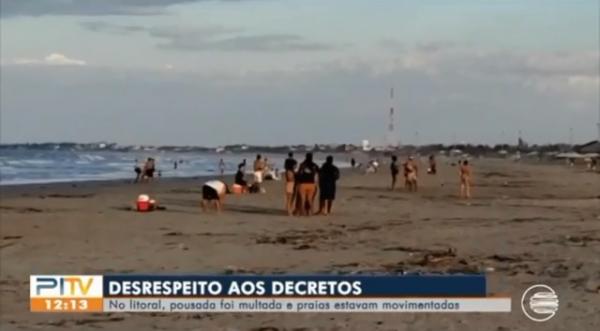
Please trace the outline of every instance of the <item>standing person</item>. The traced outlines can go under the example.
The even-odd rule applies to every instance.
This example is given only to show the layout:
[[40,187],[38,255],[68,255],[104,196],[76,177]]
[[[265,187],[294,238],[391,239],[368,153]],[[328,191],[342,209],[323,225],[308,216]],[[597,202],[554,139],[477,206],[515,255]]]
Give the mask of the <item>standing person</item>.
[[220,176],[222,177],[224,176],[225,168],[226,167],[223,159],[221,158],[219,162],[219,166]]
[[356,160],[353,158],[351,158],[351,167],[354,168],[355,168],[356,164]]
[[285,177],[285,186],[286,208],[289,216],[293,215],[294,210],[295,194],[296,189],[295,184],[295,173],[297,162],[294,158],[292,152],[288,152],[288,158],[284,161]]
[[212,204],[217,212],[221,212],[227,188],[226,184],[219,180],[212,180],[205,183],[202,188],[202,207],[203,211],[207,211],[210,203]]
[[138,161],[136,158],[135,163],[134,170],[136,174],[136,178],[134,181],[134,183],[136,183],[140,181],[142,177],[142,168],[139,164],[138,166]]
[[428,173],[431,174],[435,175],[437,172],[436,161],[434,156],[433,154],[429,156],[429,166]]
[[410,156],[407,161],[404,165],[404,169],[406,184],[407,188],[409,192],[416,192],[418,188],[418,170],[417,165],[416,165],[412,156]]
[[145,164],[144,163],[143,174],[143,179],[146,180],[150,180],[154,177],[155,167],[155,160],[152,158],[148,158]]
[[173,168],[175,171],[178,167],[178,165],[177,161],[174,161],[173,166]]
[[340,175],[339,169],[333,164],[333,156],[328,156],[325,163],[322,166],[319,172],[319,185],[320,201],[319,214],[325,215],[329,215],[331,212],[334,199],[335,201],[336,187],[336,181],[339,179]]
[[397,177],[399,173],[399,168],[397,162],[397,158],[394,154],[392,157],[392,161],[390,165],[391,174],[392,178],[391,186],[391,190],[394,190],[396,186],[397,181]]
[[460,182],[460,197],[470,199],[471,195],[470,192],[471,180],[471,176],[472,172],[468,160],[464,160],[460,166],[459,170]]
[[262,158],[261,154],[257,154],[256,159],[254,162],[253,168],[254,172],[254,184],[260,191],[260,188],[263,178],[265,167],[265,163],[263,159]]
[[316,177],[318,176],[319,168],[313,161],[313,153],[307,153],[304,161],[300,165],[297,172],[296,181],[298,185],[297,190],[297,194],[299,209],[299,215],[308,216],[313,213],[313,204],[316,193]]

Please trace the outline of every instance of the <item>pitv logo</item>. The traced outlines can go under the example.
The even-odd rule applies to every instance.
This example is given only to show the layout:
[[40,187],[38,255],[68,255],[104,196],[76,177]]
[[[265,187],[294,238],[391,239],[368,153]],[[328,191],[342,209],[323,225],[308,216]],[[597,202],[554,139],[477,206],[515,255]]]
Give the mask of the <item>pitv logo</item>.
[[80,276],[74,275],[70,276],[64,275],[32,275],[30,278],[30,297],[102,297],[102,276]]

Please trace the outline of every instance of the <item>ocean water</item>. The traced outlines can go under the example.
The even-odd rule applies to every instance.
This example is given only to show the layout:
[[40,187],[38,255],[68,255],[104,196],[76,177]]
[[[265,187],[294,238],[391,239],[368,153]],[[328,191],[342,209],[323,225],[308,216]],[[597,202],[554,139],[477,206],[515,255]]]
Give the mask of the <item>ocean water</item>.
[[[161,177],[189,177],[193,176],[218,175],[219,171],[218,163],[221,158],[225,161],[227,174],[233,174],[237,170],[237,166],[243,159],[247,160],[247,171],[251,166],[256,154],[243,154],[223,153],[155,151],[85,151],[63,150],[35,150],[21,149],[17,150],[3,149],[0,153],[0,185],[9,185],[97,180],[134,179],[136,175],[134,169],[136,164],[141,165],[149,157],[155,158],[157,168],[161,173]],[[283,169],[283,164],[286,154],[280,155],[263,154],[275,168]],[[174,169],[174,162],[178,162],[178,168]],[[319,165],[323,160],[315,160]],[[340,166],[348,166],[345,162]],[[298,154],[297,159],[302,157]]]

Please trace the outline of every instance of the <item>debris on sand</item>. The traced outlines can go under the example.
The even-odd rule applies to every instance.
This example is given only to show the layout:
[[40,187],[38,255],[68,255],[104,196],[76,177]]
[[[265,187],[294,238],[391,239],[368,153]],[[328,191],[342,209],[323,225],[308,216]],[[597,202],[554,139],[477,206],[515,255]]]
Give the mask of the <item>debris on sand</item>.
[[182,236],[183,234],[184,233],[177,231],[173,231],[175,232],[169,232],[162,235],[164,236]]
[[584,285],[584,287],[585,291],[593,293],[600,293],[600,280],[596,278],[591,278],[587,280],[587,281]]

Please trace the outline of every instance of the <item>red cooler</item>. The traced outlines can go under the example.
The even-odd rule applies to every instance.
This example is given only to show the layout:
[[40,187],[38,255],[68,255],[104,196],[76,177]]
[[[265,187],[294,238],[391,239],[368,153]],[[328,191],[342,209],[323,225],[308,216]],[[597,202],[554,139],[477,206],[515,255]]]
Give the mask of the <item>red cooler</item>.
[[137,201],[137,211],[141,212],[145,212],[150,211],[150,198],[148,195],[144,194],[140,195],[139,194]]

